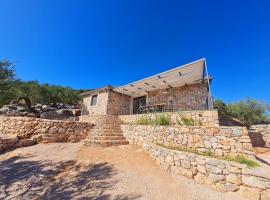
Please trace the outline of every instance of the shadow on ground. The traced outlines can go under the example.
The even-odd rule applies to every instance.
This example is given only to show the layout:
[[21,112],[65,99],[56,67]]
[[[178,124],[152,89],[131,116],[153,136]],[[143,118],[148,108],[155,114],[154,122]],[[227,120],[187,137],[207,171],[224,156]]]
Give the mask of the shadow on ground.
[[74,161],[53,162],[51,161],[34,161],[26,157],[17,156],[0,162],[0,199],[12,198],[19,199],[84,199],[107,200],[111,199],[124,200],[134,200],[139,198],[142,196],[135,194],[126,194],[114,195],[110,194],[116,185],[118,181],[116,177],[117,171],[114,166],[105,162],[104,163],[90,164],[79,164]]

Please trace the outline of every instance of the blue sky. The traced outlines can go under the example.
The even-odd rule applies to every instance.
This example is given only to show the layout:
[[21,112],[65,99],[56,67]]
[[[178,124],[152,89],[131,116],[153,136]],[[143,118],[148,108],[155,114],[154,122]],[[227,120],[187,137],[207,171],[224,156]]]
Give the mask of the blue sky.
[[23,80],[37,80],[43,83],[57,84],[77,88],[94,88],[106,85],[123,85],[204,57],[206,58],[210,74],[214,77],[212,88],[214,97],[222,99],[227,102],[235,101],[248,97],[264,100],[270,102],[270,1],[266,0],[255,1],[207,0],[168,1],[146,0],[95,0],[0,0],[0,59],[7,59],[16,62],[17,76]]

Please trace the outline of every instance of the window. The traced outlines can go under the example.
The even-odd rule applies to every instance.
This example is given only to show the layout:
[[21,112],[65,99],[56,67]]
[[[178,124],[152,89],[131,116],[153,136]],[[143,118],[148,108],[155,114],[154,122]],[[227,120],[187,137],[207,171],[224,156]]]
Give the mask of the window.
[[89,105],[93,106],[96,106],[97,102],[97,95],[92,95],[91,98],[91,104]]

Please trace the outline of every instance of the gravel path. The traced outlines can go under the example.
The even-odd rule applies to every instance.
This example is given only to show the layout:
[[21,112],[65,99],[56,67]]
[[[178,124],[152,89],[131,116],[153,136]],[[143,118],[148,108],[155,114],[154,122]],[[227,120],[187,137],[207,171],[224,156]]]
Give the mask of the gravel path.
[[157,166],[154,162],[140,147],[129,145],[102,149],[86,147],[79,143],[68,143],[64,144],[40,144],[33,146],[18,149],[0,155],[0,199],[85,199],[108,200],[130,200],[141,199],[162,200],[166,199],[170,200],[185,199],[193,200],[202,199],[212,200],[221,199],[227,200],[240,199],[242,198],[235,193],[221,193],[212,190],[203,185],[197,184],[193,181],[184,177],[171,177]]

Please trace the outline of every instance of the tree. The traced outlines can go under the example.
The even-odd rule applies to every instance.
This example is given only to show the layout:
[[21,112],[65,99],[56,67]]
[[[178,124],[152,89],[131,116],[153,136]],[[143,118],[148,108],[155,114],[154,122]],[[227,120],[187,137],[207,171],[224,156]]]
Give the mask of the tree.
[[15,81],[16,80],[15,77],[14,65],[10,62],[7,60],[3,60],[1,61],[0,62],[0,107],[1,107],[10,101],[14,98],[14,95],[12,91],[12,88]]
[[235,103],[225,104],[224,102],[220,100],[216,100],[214,103],[214,108],[218,109],[219,115],[219,117],[223,120],[225,120],[231,118],[236,118],[246,126],[249,127],[254,124],[265,123],[270,123],[270,119],[268,115],[269,110],[270,112],[270,107],[267,103],[249,98],[246,99]]

